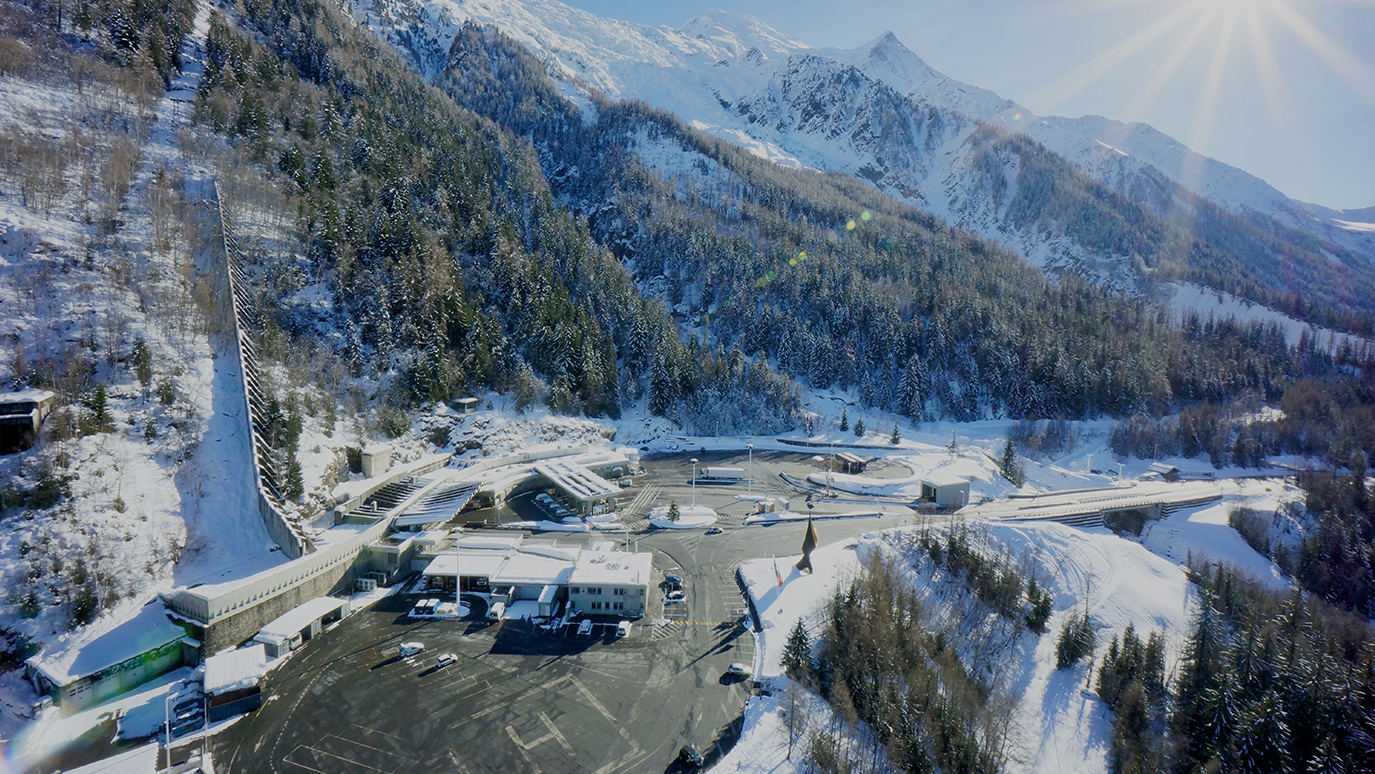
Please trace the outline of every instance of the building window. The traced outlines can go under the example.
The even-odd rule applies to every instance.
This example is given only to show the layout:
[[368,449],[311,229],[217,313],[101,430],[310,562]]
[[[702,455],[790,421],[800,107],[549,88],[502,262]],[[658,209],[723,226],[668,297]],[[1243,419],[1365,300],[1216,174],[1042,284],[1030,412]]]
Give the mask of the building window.
[[599,610],[601,606],[601,603],[597,601],[593,601],[591,604],[591,609],[595,610]]

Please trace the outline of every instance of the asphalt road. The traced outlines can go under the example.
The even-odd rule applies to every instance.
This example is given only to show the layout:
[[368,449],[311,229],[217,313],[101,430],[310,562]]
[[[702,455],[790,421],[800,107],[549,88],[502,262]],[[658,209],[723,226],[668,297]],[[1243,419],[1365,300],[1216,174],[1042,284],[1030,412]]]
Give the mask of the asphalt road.
[[[621,535],[593,535],[582,539],[618,537],[655,554],[655,570],[684,576],[687,598],[637,622],[630,638],[615,640],[613,625],[601,626],[592,638],[578,638],[572,631],[544,634],[521,622],[416,621],[404,615],[417,596],[389,597],[312,640],[265,680],[263,706],[220,733],[212,746],[220,770],[236,773],[341,772],[675,772],[678,747],[692,743],[712,760],[724,753],[737,738],[749,685],[724,678],[729,663],[752,661],[753,639],[734,572],[743,559],[797,553],[806,523],[741,526],[740,521],[752,506],[735,499],[748,485],[697,484],[696,499],[724,514],[722,535],[705,535],[702,530],[643,530]],[[691,465],[682,459],[647,460],[647,470],[625,494],[629,521],[671,498],[688,505],[692,496]],[[801,495],[777,478],[777,470],[805,465],[802,455],[756,453],[754,494]],[[822,544],[856,534],[911,522],[911,514],[816,523]],[[421,640],[428,648],[419,657],[399,658],[396,646],[407,640]],[[457,664],[437,669],[434,657],[443,651],[456,654]],[[736,465],[733,454],[700,455],[718,465]],[[580,538],[563,532],[560,541]]]

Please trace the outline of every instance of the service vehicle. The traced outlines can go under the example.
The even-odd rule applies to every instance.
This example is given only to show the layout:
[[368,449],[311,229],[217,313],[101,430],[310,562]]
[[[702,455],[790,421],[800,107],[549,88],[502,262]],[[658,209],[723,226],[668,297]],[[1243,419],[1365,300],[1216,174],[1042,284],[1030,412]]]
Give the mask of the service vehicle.
[[415,655],[425,650],[425,643],[412,641],[413,642],[403,642],[399,647],[399,655],[404,658]]

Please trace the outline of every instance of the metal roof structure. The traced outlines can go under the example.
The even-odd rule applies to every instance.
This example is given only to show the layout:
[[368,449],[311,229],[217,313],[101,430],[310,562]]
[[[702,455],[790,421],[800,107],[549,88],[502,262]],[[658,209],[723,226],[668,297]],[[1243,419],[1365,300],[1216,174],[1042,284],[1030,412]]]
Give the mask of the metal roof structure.
[[320,597],[306,602],[262,627],[260,633],[267,635],[290,636],[298,633],[310,626],[312,622],[341,608],[346,604],[346,600],[330,597]]
[[570,496],[582,502],[590,502],[614,498],[620,493],[620,489],[601,476],[581,465],[570,461],[558,461],[534,466],[535,471],[549,479],[551,483]]
[[479,486],[476,482],[466,484],[451,484],[437,487],[402,512],[392,524],[397,527],[402,527],[450,521],[471,501]]

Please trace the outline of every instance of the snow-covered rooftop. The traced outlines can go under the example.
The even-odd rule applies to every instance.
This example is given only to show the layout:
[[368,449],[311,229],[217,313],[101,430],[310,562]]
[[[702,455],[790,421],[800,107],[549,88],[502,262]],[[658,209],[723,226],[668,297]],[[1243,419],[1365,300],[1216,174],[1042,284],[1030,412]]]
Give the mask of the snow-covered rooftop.
[[306,602],[263,626],[260,630],[261,634],[289,637],[302,631],[313,621],[338,610],[346,604],[346,600],[330,597],[320,597]]
[[55,397],[54,393],[49,391],[31,388],[15,391],[0,392],[0,410],[4,409],[10,404],[40,403]]
[[[461,555],[462,575],[466,577],[490,577],[499,571],[506,562],[508,554],[503,551],[484,550],[474,551],[463,549]],[[446,552],[433,559],[423,572],[427,576],[453,576],[457,574],[459,558],[452,552]]]
[[570,582],[576,585],[593,584],[640,585],[649,583],[652,572],[652,554],[614,551],[597,551],[589,550],[581,553],[574,568]]
[[116,665],[187,636],[187,632],[170,618],[162,602],[155,600],[147,604],[133,616],[121,619],[115,616],[100,619],[90,625],[45,645],[41,652],[29,659],[28,663],[57,685],[66,685],[77,679]]
[[515,535],[511,536],[473,536],[458,538],[459,547],[464,550],[513,550],[523,543],[524,535]]
[[970,482],[968,478],[956,474],[952,472],[938,470],[927,474],[923,477],[928,484],[940,487],[949,486],[968,485]]
[[259,681],[267,671],[267,658],[264,644],[255,644],[247,647],[221,653],[208,657],[205,661],[204,687],[206,694],[214,696],[251,687]]
[[498,585],[567,585],[574,570],[574,562],[567,558],[555,558],[521,550],[510,556],[500,570],[491,576],[491,583]]
[[154,774],[157,770],[159,747],[155,741],[137,748],[98,761],[68,770],[67,774]]
[[562,491],[582,502],[587,502],[605,499],[619,495],[620,489],[602,477],[580,464],[563,460],[534,466],[536,471],[547,478]]

